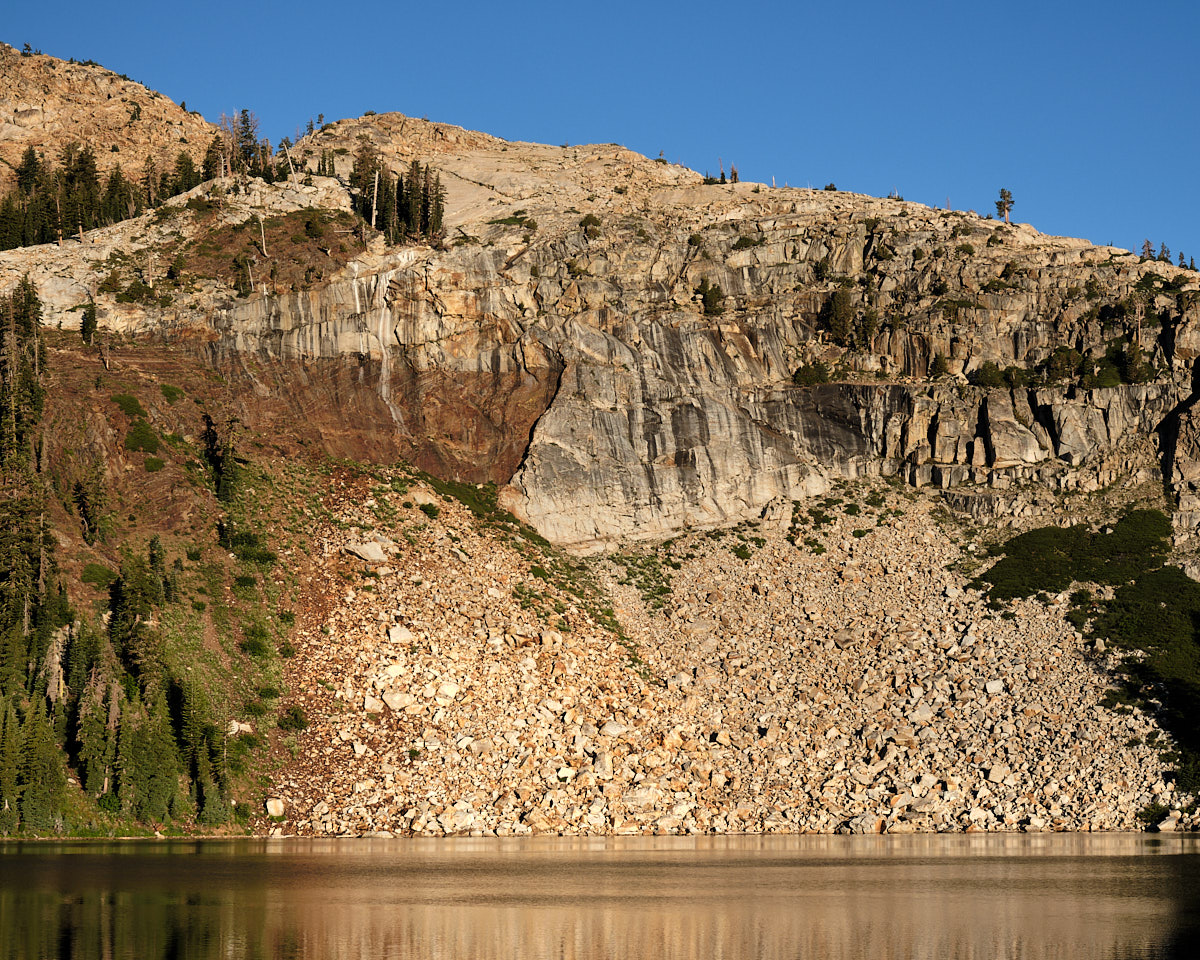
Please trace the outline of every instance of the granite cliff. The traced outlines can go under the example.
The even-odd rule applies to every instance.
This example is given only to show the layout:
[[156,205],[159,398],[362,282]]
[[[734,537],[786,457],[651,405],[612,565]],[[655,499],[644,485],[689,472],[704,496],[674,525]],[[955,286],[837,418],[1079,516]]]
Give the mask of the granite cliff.
[[[228,283],[197,275],[169,291],[169,305],[124,305],[99,293],[102,326],[180,338],[247,387],[244,415],[265,425],[303,416],[305,429],[334,452],[408,458],[437,474],[503,485],[505,503],[553,541],[582,550],[760,515],[771,503],[824,492],[831,479],[896,474],[909,483],[1001,492],[1016,485],[1090,490],[1124,479],[1163,478],[1184,508],[1177,516],[1181,538],[1193,527],[1192,363],[1200,351],[1200,276],[1120,250],[902,200],[751,184],[705,184],[696,173],[610,145],[557,147],[518,143],[392,114],[338,122],[301,141],[296,153],[308,169],[305,183],[216,182],[173,201],[151,218],[98,231],[86,259],[69,249],[36,248],[4,255],[0,276],[29,272],[62,311],[77,306],[123,258],[141,275],[203,244],[198,207],[217,202],[217,217],[254,242],[258,218],[349,207],[348,181],[356,151],[368,142],[394,172],[416,158],[437,168],[447,189],[446,239],[438,244],[389,247],[369,229],[329,245],[320,281],[286,284],[270,278],[287,245],[271,243],[251,294],[235,297]],[[988,389],[964,382],[987,363],[1031,372],[1054,361],[1056,351],[1076,350],[1085,375]],[[1122,384],[1085,376],[1114,348],[1137,344],[1147,364],[1142,383]],[[791,381],[796,366],[819,362],[833,368],[833,383],[800,388]],[[313,176],[322,155],[332,160],[336,177]]]

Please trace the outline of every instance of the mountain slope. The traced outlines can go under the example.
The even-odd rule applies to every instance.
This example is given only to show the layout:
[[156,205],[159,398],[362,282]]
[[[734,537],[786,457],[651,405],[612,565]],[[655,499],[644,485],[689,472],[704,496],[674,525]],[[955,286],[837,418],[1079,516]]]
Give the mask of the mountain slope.
[[[0,252],[0,294],[35,286],[43,305],[44,351],[35,324],[2,368],[29,400],[4,456],[5,507],[20,513],[22,581],[39,625],[6,593],[4,694],[26,734],[50,714],[73,776],[74,828],[112,830],[133,823],[229,829],[230,800],[244,819],[272,774],[272,803],[255,829],[305,833],[1130,828],[1140,808],[1182,806],[1150,707],[1109,714],[1098,705],[1119,659],[1085,644],[1063,593],[995,609],[966,580],[1008,530],[1084,519],[1101,529],[1129,504],[1173,508],[1175,560],[1194,555],[1200,463],[1193,368],[1200,351],[1200,278],[1194,271],[963,212],[828,191],[717,183],[615,145],[546,147],[387,113],[331,123],[293,148],[298,169],[274,184],[243,173],[206,182],[136,217],[52,244]],[[12,53],[6,68],[63,87],[13,135],[52,144],[88,123],[105,71]],[[128,768],[178,770],[149,792],[107,774],[123,717],[168,760]],[[117,152],[179,149],[181,128],[167,113]],[[99,328],[87,344],[75,332],[94,309]],[[145,118],[158,98],[126,90]],[[130,114],[101,130],[133,137]]]
[[101,174],[120,163],[128,177],[135,178],[142,175],[147,159],[154,159],[158,171],[169,169],[182,149],[198,164],[217,129],[196,113],[191,113],[155,91],[94,64],[70,63],[40,54],[25,55],[0,42],[0,193],[6,192],[15,182],[15,170],[29,146],[56,162],[63,148],[72,143],[92,146]]

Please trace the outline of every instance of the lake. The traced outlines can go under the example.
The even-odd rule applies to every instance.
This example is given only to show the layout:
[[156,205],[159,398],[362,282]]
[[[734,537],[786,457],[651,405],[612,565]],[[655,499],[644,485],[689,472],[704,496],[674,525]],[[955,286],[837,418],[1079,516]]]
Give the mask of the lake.
[[0,845],[0,958],[146,958],[523,958],[726,958],[1090,958],[1192,957],[1200,951],[1200,837],[1060,834],[861,837],[599,838],[266,841],[28,842]]

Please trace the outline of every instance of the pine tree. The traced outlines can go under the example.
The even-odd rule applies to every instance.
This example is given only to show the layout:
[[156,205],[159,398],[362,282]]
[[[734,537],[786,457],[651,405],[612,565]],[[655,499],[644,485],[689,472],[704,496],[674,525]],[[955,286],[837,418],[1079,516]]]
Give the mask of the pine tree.
[[122,712],[118,741],[118,793],[121,809],[138,820],[160,823],[167,818],[178,788],[179,763],[164,693],[159,689],[150,694],[145,705],[135,700]]
[[192,189],[200,183],[200,176],[190,155],[185,151],[180,151],[176,158],[173,170],[173,190],[175,194],[184,193]]
[[145,562],[140,557],[128,557],[121,567],[121,576],[110,586],[110,599],[109,638],[122,663],[131,674],[145,682],[156,673],[159,665],[157,636],[145,622],[151,619],[152,605],[161,590],[161,583],[156,583]]
[[62,831],[67,787],[63,755],[55,740],[52,727],[47,721],[44,700],[38,697],[32,710],[28,713],[22,734],[20,777],[20,813],[23,828],[29,832]]
[[221,138],[219,134],[214,134],[205,154],[202,164],[202,176],[204,181],[209,181],[221,176],[223,172],[223,152],[221,146]]
[[17,187],[23,193],[27,195],[32,193],[42,176],[43,162],[32,145],[27,147],[22,156],[22,160],[16,170]]
[[999,198],[995,203],[997,214],[1003,218],[1006,224],[1009,223],[1009,215],[1014,204],[1013,198],[1011,192],[1005,188],[1001,188],[999,192]]
[[142,201],[146,207],[156,207],[161,199],[160,194],[161,186],[157,166],[153,157],[146,157],[141,184],[141,193]]
[[19,828],[20,791],[18,786],[21,754],[20,727],[16,711],[11,700],[0,697],[0,835],[10,835]]
[[81,694],[77,727],[78,757],[81,781],[87,794],[98,800],[112,791],[117,747],[117,732],[120,714],[118,684],[108,682],[104,674],[97,668]]
[[422,191],[423,177],[420,161],[414,160],[410,164],[408,174],[405,179],[404,219],[407,232],[413,234],[419,233],[421,228],[421,214],[423,199]]
[[80,325],[80,335],[84,342],[90,345],[94,343],[94,337],[98,326],[96,305],[93,300],[88,302],[82,313]]
[[430,200],[430,221],[429,236],[434,237],[441,237],[444,231],[444,219],[445,191],[440,181],[440,175],[435,173],[432,184],[432,194]]
[[31,451],[33,432],[41,416],[45,393],[42,381],[44,365],[44,348],[40,337],[41,303],[35,286],[26,274],[8,298],[0,298],[0,434],[0,462],[9,467],[19,462],[27,462]]
[[106,181],[101,206],[101,221],[106,224],[112,224],[136,215],[141,209],[132,186],[125,178],[121,167],[118,163],[110,173]]
[[223,789],[224,772],[218,762],[219,753],[220,732],[210,720],[211,712],[199,687],[193,684],[186,684],[179,687],[180,709],[180,738],[185,769],[192,781],[195,804],[203,823],[222,823],[228,818],[228,805]]
[[244,171],[251,171],[255,164],[256,155],[258,151],[258,119],[249,109],[242,109],[237,116],[234,126],[234,149],[240,169]]

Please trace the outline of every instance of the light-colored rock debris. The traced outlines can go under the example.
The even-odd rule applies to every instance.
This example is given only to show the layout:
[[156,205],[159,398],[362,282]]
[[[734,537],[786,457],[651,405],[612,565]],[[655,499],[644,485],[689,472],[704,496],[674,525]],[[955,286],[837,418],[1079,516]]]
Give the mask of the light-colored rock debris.
[[[349,493],[333,512],[343,529],[328,532],[310,589],[331,591],[334,604],[306,624],[290,681],[312,724],[296,738],[297,758],[276,778],[273,797],[286,806],[286,822],[262,828],[297,835],[470,835],[797,832],[1129,830],[1147,804],[1181,808],[1158,754],[1168,742],[1142,712],[1116,713],[1099,706],[1107,684],[1103,667],[1064,618],[1066,598],[1018,602],[1001,617],[951,568],[963,552],[932,515],[929,501],[890,497],[877,513],[835,517],[818,531],[827,553],[796,546],[764,526],[746,539],[692,535],[671,546],[680,563],[664,610],[652,614],[612,560],[587,561],[606,589],[637,657],[569,593],[537,575],[542,563],[475,524],[461,504],[443,500],[437,521],[399,505],[394,528],[385,528]],[[391,575],[348,588],[342,574],[360,575],[367,569],[344,553],[348,542],[401,542]],[[532,591],[543,591],[544,605],[521,607]],[[1160,829],[1192,824],[1177,814]],[[747,560],[731,552],[742,543],[752,547]],[[462,565],[456,549],[480,559]]]

